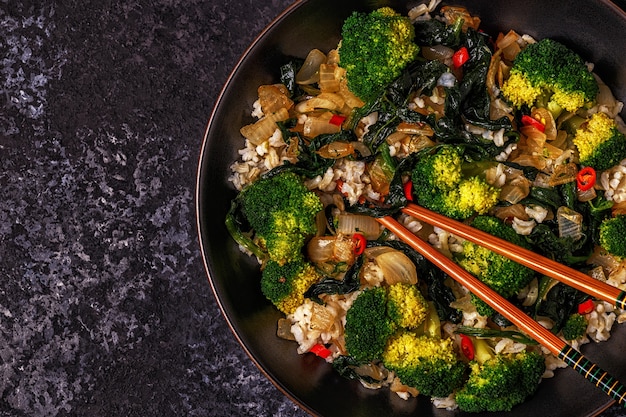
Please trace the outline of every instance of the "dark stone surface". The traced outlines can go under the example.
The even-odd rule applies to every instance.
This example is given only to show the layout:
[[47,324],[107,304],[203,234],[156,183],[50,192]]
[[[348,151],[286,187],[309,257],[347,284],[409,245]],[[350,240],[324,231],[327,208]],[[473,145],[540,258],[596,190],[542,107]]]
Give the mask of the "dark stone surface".
[[[248,359],[229,331],[206,281],[196,239],[193,198],[196,164],[205,125],[222,84],[247,45],[290,1],[113,0],[55,1],[0,0],[0,246],[0,416],[302,416],[306,415],[269,383]],[[606,416],[623,415],[613,408]]]

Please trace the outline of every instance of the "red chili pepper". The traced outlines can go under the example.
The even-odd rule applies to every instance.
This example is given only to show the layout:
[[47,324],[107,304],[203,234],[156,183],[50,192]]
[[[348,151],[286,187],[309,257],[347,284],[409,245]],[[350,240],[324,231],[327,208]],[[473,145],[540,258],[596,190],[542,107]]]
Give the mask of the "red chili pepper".
[[532,126],[534,127],[541,132],[545,132],[545,125],[538,120],[528,115],[523,115],[521,119],[522,124],[526,126]]
[[460,334],[461,340],[461,349],[465,357],[469,360],[473,360],[475,355],[475,351],[473,343],[470,337],[466,335],[462,334]]
[[469,59],[470,58],[468,49],[466,47],[462,47],[454,53],[452,57],[452,61],[455,68],[459,68],[465,64]]
[[578,314],[582,314],[580,315],[591,313],[594,309],[595,308],[594,303],[592,299],[589,299],[584,302],[578,305]]
[[329,121],[330,124],[337,126],[341,126],[345,120],[346,118],[345,116],[334,114]]
[[367,241],[363,234],[358,233],[354,233],[352,239],[354,242],[354,246],[353,253],[358,256],[364,253],[366,247]]
[[336,190],[341,193],[343,193],[342,188],[344,183],[343,180],[339,179],[336,182]]
[[413,201],[413,194],[412,196],[413,184],[410,180],[406,182],[403,187],[404,191],[404,194],[407,200],[412,201]]
[[579,171],[576,178],[577,186],[580,191],[586,191],[592,188],[595,184],[597,175],[595,170],[591,167],[585,167]]
[[320,357],[324,359],[328,358],[332,353],[329,349],[326,348],[323,344],[319,343],[311,347],[310,352],[311,352]]

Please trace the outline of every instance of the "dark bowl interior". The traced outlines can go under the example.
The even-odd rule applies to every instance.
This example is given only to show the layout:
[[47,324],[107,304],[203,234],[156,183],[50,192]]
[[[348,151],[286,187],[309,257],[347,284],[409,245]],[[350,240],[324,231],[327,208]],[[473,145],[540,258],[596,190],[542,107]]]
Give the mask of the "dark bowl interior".
[[[288,56],[304,57],[312,47],[327,51],[337,45],[341,23],[352,11],[390,5],[404,12],[416,3],[408,1],[306,0],[295,3],[272,23],[247,50],[222,91],[210,120],[202,147],[197,182],[197,216],[201,247],[210,281],[219,304],[234,334],[252,359],[274,384],[310,414],[326,416],[451,416],[463,414],[433,408],[428,399],[422,397],[405,401],[386,390],[373,391],[362,388],[359,383],[342,379],[322,360],[312,355],[297,355],[295,344],[275,337],[276,323],[281,315],[261,294],[259,284],[260,273],[256,261],[241,254],[227,233],[223,221],[235,192],[228,180],[230,164],[238,157],[237,150],[244,144],[238,129],[252,120],[250,113],[258,85],[278,82],[278,68]],[[540,38],[551,37],[572,47],[587,60],[596,64],[596,71],[622,101],[626,100],[626,67],[620,63],[626,53],[626,15],[609,1],[565,0],[547,2],[536,0],[517,1],[469,0],[443,3],[466,6],[472,13],[481,17],[483,30],[493,35],[511,29]],[[544,380],[533,398],[505,415],[510,416],[534,415],[571,417],[596,415],[611,404],[608,397],[570,369],[561,369],[553,379]],[[626,364],[620,353],[626,350],[626,329],[617,325],[610,342],[584,346],[583,353],[622,380],[626,380]]]

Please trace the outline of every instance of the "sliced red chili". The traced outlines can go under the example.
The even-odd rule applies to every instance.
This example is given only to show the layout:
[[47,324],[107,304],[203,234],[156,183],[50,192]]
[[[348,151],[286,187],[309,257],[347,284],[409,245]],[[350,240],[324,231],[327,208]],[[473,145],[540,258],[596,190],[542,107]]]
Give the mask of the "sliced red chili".
[[324,359],[328,358],[332,353],[329,349],[326,348],[323,344],[319,343],[311,347],[310,352],[311,352],[320,357]]
[[362,254],[365,250],[367,242],[365,236],[359,233],[355,233],[352,238],[354,243],[354,246],[353,253],[358,256]]
[[454,53],[452,57],[452,61],[455,68],[459,68],[465,64],[469,59],[470,58],[468,49],[466,47],[462,47]]
[[595,308],[594,303],[592,299],[589,299],[578,305],[578,313],[582,315],[585,314],[591,313],[594,309]]
[[413,195],[412,193],[413,189],[413,185],[412,181],[408,180],[403,186],[404,194],[407,200],[412,201],[413,201]]
[[475,351],[473,343],[470,337],[466,335],[462,334],[460,334],[461,340],[461,349],[465,357],[469,360],[473,360],[475,355]]
[[341,126],[345,120],[346,118],[345,116],[334,114],[329,121],[330,124],[337,126]]
[[343,192],[342,188],[344,183],[343,180],[339,179],[336,182],[336,190],[341,193],[343,193]]
[[595,184],[597,175],[595,170],[591,167],[585,167],[579,171],[576,178],[577,186],[580,191],[586,191],[592,188]]
[[522,124],[526,126],[532,126],[534,127],[541,132],[545,132],[545,125],[538,120],[528,115],[523,115],[521,119]]

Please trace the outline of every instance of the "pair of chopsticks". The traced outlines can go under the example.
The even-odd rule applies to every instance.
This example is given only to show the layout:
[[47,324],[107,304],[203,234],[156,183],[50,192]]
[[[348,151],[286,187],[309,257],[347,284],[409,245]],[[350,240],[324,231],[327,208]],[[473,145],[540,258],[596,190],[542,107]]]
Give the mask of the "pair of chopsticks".
[[[524,332],[546,348],[620,404],[626,408],[626,388],[615,378],[590,361],[574,348],[520,310],[511,303],[440,252],[434,247],[411,232],[390,216],[377,219],[380,223],[446,273],[505,317]],[[580,272],[513,244],[436,213],[414,204],[409,204],[401,211],[419,220],[433,225],[509,258],[519,263],[562,282],[597,298],[610,302],[623,309],[626,305],[626,293]]]

